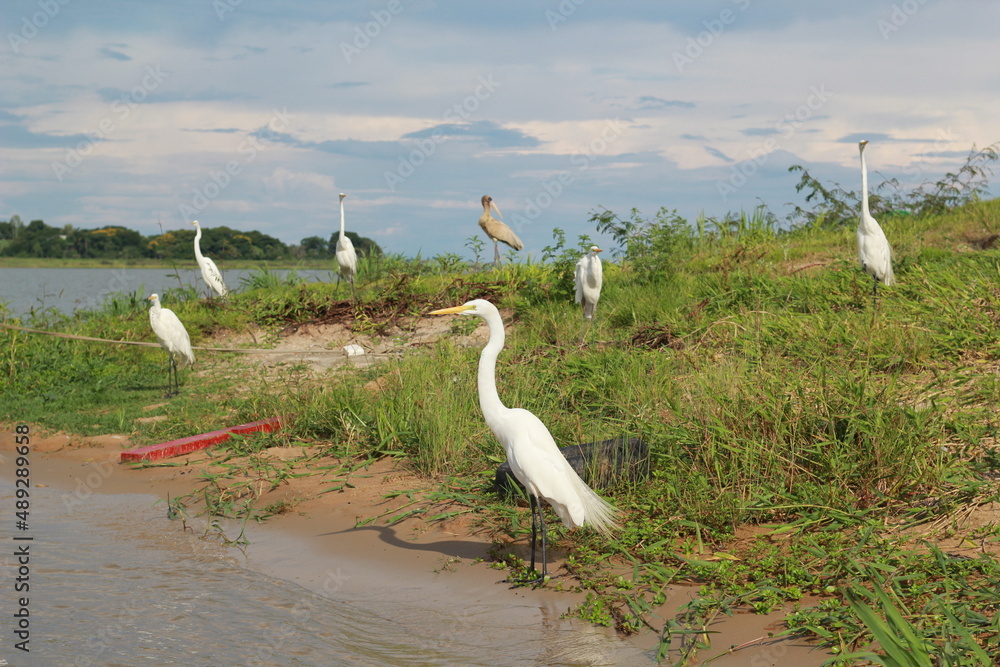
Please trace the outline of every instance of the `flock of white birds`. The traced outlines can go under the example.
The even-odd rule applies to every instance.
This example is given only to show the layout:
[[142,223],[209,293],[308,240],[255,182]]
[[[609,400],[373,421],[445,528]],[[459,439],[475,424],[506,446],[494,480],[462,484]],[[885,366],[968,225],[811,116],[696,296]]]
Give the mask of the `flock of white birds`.
[[[531,569],[535,573],[537,531],[541,527],[542,571],[537,578],[519,583],[541,583],[548,578],[546,566],[547,539],[542,500],[548,503],[566,526],[572,528],[587,525],[608,536],[616,528],[619,511],[593,491],[576,473],[563,456],[546,426],[537,416],[524,409],[507,407],[501,402],[496,385],[496,362],[505,342],[504,324],[497,308],[486,300],[476,299],[459,306],[432,311],[432,315],[458,314],[475,316],[487,321],[490,338],[481,353],[478,371],[478,390],[480,407],[486,422],[504,449],[511,470],[527,491],[532,514]],[[873,297],[877,298],[877,284],[891,285],[894,280],[891,263],[891,250],[885,234],[869,210],[867,169],[864,152],[868,141],[859,142],[862,177],[862,208],[857,232],[859,259],[863,270],[873,277]],[[158,295],[152,294],[150,320],[154,333],[169,356],[168,395],[178,392],[177,363],[195,363],[190,339],[183,325],[173,312],[161,306]],[[593,245],[575,266],[575,301],[582,307],[585,326],[592,321],[602,288],[603,274],[599,247]],[[523,243],[507,225],[492,215],[502,216],[491,196],[485,195],[480,199],[484,210],[478,224],[494,243],[494,263],[500,265],[499,242],[521,251]],[[345,233],[344,194],[340,194],[340,230],[336,253],[340,276],[351,284],[353,298],[357,259],[353,245]],[[200,251],[201,227],[195,220],[194,252],[205,283],[220,297],[226,297],[227,289],[214,262]]]

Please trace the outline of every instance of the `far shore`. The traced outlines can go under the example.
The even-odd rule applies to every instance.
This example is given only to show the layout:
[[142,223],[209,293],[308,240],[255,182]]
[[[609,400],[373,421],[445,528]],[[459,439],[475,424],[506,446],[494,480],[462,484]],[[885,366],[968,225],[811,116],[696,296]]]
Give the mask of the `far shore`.
[[[196,264],[186,258],[183,262],[149,258],[129,259],[67,258],[0,257],[0,268],[95,268],[114,269],[129,268],[172,269],[197,269]],[[217,262],[222,270],[250,270],[257,269],[284,270],[335,270],[337,261],[333,258],[328,259],[294,260],[222,260]]]

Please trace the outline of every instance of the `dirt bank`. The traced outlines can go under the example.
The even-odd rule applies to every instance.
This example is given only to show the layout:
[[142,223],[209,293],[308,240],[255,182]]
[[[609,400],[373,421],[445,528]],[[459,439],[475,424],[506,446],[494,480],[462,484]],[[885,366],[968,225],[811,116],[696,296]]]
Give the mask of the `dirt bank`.
[[[519,623],[544,622],[589,638],[613,636],[613,632],[558,617],[584,600],[585,594],[548,588],[513,588],[503,581],[507,572],[489,567],[490,551],[495,541],[509,542],[509,536],[497,534],[468,515],[432,524],[414,516],[389,526],[382,520],[358,528],[357,521],[397,510],[411,501],[407,494],[385,498],[399,491],[432,490],[434,482],[414,475],[394,460],[381,460],[346,474],[339,460],[311,460],[310,466],[330,469],[331,475],[315,474],[292,478],[278,489],[261,491],[258,506],[294,498],[294,509],[258,525],[251,522],[245,528],[250,545],[244,549],[250,566],[268,574],[316,590],[322,590],[330,562],[355,573],[352,585],[373,590],[406,590],[429,603],[461,604],[465,595],[474,595],[466,603],[489,609],[490,618],[511,628]],[[205,476],[218,466],[218,459],[202,451],[183,456],[162,467],[137,468],[119,463],[120,453],[131,445],[121,434],[90,437],[32,433],[32,482],[61,489],[66,503],[85,503],[89,494],[146,493],[165,499],[183,496],[206,485]],[[713,649],[698,653],[703,660],[727,652],[734,646],[747,645],[714,660],[712,665],[819,665],[829,656],[800,641],[775,641],[769,636],[780,631],[780,615],[740,614],[721,618],[714,626]],[[613,664],[650,664],[657,635],[651,632],[614,644]],[[676,587],[659,615],[667,617],[698,594],[694,587]],[[191,507],[188,518],[170,523],[179,530],[207,531],[207,523]],[[299,458],[302,454],[293,447],[267,451],[274,460]],[[526,558],[527,539],[506,546]],[[226,536],[234,540],[242,527],[232,523],[225,527]],[[3,455],[10,457],[14,439],[4,437]],[[550,562],[550,571],[561,572],[559,553]],[[348,482],[336,491],[326,491],[333,480]],[[13,434],[9,425],[2,425],[3,432]],[[219,534],[210,532],[208,539],[217,539]]]

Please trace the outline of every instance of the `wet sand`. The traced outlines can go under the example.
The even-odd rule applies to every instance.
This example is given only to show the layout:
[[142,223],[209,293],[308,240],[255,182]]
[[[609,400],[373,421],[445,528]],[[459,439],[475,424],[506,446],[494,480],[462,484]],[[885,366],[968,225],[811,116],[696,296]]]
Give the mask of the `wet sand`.
[[[411,518],[388,527],[383,521],[356,528],[357,521],[403,505],[408,499],[385,500],[386,490],[409,490],[428,483],[384,460],[351,478],[355,487],[298,501],[294,512],[243,526],[250,545],[238,551],[246,568],[288,581],[318,593],[394,610],[394,622],[411,623],[415,631],[447,642],[491,632],[545,631],[544,642],[553,652],[538,664],[654,664],[658,638],[653,631],[619,640],[611,630],[559,617],[583,601],[586,595],[547,588],[512,588],[503,581],[507,571],[492,569],[488,563],[492,537],[463,517],[434,524]],[[141,493],[171,499],[201,487],[199,472],[210,460],[202,451],[178,458],[177,466],[137,469],[118,463],[120,452],[129,447],[125,437],[73,438],[60,434],[44,437],[32,434],[32,482],[61,489],[64,502],[84,508],[91,494]],[[699,651],[698,658],[722,667],[741,665],[820,665],[831,656],[799,640],[770,640],[768,635],[780,632],[779,615],[736,614],[713,623],[712,649]],[[660,614],[666,617],[697,595],[697,587],[676,587]],[[456,612],[461,620],[439,625],[434,610]],[[187,517],[187,525],[199,534],[207,529],[204,518]],[[222,526],[230,540],[238,536],[242,526],[231,522]],[[519,540],[514,551],[527,558],[526,540]],[[9,457],[12,439],[4,438],[3,454]],[[550,571],[558,571],[559,563],[550,559]],[[182,531],[180,520],[166,524]],[[723,656],[732,646],[748,645]],[[678,655],[673,650],[667,660],[672,663]]]

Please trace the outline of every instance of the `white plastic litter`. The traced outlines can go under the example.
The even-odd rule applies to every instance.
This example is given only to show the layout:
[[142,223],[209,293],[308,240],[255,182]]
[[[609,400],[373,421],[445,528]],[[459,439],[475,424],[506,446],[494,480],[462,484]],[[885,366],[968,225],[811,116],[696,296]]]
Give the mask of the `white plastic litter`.
[[365,354],[365,350],[360,346],[356,344],[350,344],[342,348],[347,356],[359,356]]

